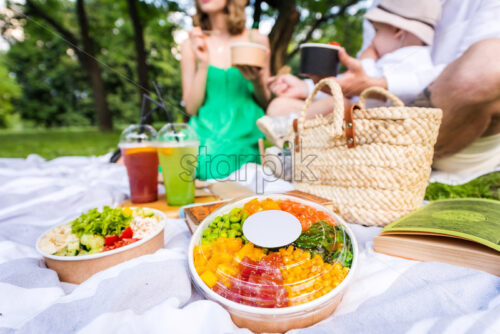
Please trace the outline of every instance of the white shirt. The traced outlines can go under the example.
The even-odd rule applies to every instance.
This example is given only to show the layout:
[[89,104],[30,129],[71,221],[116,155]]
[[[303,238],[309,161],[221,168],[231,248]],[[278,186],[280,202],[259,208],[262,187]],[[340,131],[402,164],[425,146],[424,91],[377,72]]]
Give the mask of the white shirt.
[[[376,61],[372,59],[362,59],[361,63],[366,74],[371,77],[391,77],[402,78],[404,81],[400,83],[388,80],[388,90],[392,92],[398,91],[397,95],[405,104],[413,100],[429,84],[435,79],[434,66],[431,58],[430,47],[424,46],[410,46],[398,49],[385,55]],[[407,69],[411,69],[414,75],[404,76],[399,75],[409,70]]]
[[[459,57],[473,44],[481,40],[489,38],[500,38],[500,0],[442,0],[442,15],[435,29],[434,42],[431,49],[432,69],[426,68],[418,69],[401,66],[398,71],[390,71],[384,74],[388,83],[388,89],[398,97],[403,96],[415,87],[422,86],[424,81],[430,77],[435,78],[441,73],[444,67]],[[363,24],[363,50],[370,45],[375,33],[371,24],[365,20]],[[378,5],[379,1],[375,0],[372,7]]]

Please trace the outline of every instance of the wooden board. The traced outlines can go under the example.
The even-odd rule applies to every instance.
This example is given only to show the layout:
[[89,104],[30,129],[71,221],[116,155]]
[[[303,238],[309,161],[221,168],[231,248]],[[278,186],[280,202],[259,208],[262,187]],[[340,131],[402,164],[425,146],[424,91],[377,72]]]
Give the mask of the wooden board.
[[[120,207],[138,206],[152,208],[159,210],[165,213],[168,218],[179,218],[179,212],[180,206],[170,206],[167,204],[165,195],[159,195],[158,201],[147,203],[135,204],[128,200],[125,201],[120,204]],[[207,203],[217,201],[220,199],[214,196],[204,196],[195,198],[195,203]]]
[[[209,196],[207,191],[201,191],[201,189],[196,189],[196,195],[194,203],[201,203],[199,204],[218,202],[211,205],[189,209],[185,211],[190,231],[193,232],[201,221],[224,202],[219,202],[222,200],[227,200],[231,198],[231,194],[238,197],[244,194],[249,195],[254,194],[248,189],[237,184],[231,184],[231,182],[220,182],[226,185],[220,189],[216,187],[210,187],[214,192],[218,193],[222,196],[215,195]],[[170,206],[167,204],[165,195],[159,195],[158,201],[147,203],[135,204],[128,200],[121,203],[120,207],[138,206],[151,208],[159,210],[165,213],[168,218],[179,218],[179,212],[180,206]],[[315,202],[319,203],[331,209],[334,209],[328,206],[331,202],[323,198],[300,191],[295,190],[284,193],[284,194],[298,197]],[[247,190],[239,189],[238,187],[246,189]],[[190,224],[189,221],[196,222]],[[195,211],[193,216],[193,210]]]

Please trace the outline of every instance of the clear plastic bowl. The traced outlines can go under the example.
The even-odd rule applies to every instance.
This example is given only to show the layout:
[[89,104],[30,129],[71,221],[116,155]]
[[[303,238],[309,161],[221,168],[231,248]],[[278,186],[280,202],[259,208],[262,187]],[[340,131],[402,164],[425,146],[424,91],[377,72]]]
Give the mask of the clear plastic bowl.
[[[208,298],[222,304],[229,312],[236,325],[248,328],[256,332],[282,332],[294,328],[302,328],[313,324],[329,316],[338,305],[357,265],[358,246],[353,233],[340,217],[319,204],[287,195],[274,194],[252,196],[230,202],[212,213],[202,222],[192,237],[189,249],[189,269],[196,287]],[[248,213],[252,214],[262,206],[263,200],[267,210],[285,210],[296,216],[301,222],[303,230],[301,236],[293,243],[284,247],[272,249],[264,249],[244,241],[239,241],[238,224],[242,225]],[[303,214],[298,214],[298,210],[290,210],[301,206],[304,210]],[[321,220],[326,222],[316,224],[316,220]],[[312,249],[317,255],[310,254]],[[222,217],[222,224],[218,217]]]

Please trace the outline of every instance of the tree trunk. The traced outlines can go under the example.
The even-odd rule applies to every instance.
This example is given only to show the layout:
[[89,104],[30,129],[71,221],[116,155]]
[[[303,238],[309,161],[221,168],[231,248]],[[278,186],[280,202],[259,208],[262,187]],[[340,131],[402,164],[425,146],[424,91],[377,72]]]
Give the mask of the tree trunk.
[[[134,33],[134,40],[137,58],[137,75],[138,73],[140,104],[142,99],[143,94],[149,94],[149,82],[148,67],[146,61],[147,54],[146,56],[145,44],[143,34],[143,27],[140,20],[137,10],[137,0],[127,0],[128,7],[130,16],[132,22]],[[150,102],[146,100],[145,111],[149,110],[150,106]],[[146,119],[146,123],[151,123],[151,116]]]
[[112,117],[107,104],[105,87],[100,66],[97,60],[94,49],[94,44],[90,36],[88,20],[84,6],[84,0],[77,0],[76,5],[76,9],[80,30],[84,53],[85,63],[90,79],[91,86],[93,91],[94,103],[98,124],[101,131],[111,131],[113,127],[112,121]]
[[287,60],[287,49],[293,35],[296,26],[299,20],[300,15],[296,7],[295,1],[280,1],[278,5],[278,16],[274,25],[269,35],[271,51],[271,70],[274,75],[280,68],[286,64]]
[[261,4],[262,4],[262,0],[255,0],[254,5],[253,21],[252,28],[257,29],[259,28],[262,11]]
[[79,47],[77,38],[72,33],[46,13],[43,9],[30,0],[26,0],[27,12],[43,19],[59,32],[64,39],[75,52],[84,71],[86,71],[89,77],[89,81],[93,94],[94,108],[97,118],[99,127],[101,131],[107,131],[112,130],[112,118],[107,105],[105,89],[100,68],[96,60],[95,53],[93,49],[93,43],[89,35],[88,21],[86,15],[84,5],[82,0],[78,0],[76,4],[76,10],[82,38],[84,42],[83,51]]

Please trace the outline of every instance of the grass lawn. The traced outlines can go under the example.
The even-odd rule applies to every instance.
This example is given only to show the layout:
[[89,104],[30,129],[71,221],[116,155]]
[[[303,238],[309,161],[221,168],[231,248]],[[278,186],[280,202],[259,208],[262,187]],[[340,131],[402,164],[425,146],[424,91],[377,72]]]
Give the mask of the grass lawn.
[[8,131],[0,131],[0,157],[11,157],[24,158],[33,153],[37,154],[49,160],[61,156],[65,156],[78,155],[82,156],[101,155],[116,150],[121,130],[117,130],[109,133],[101,133],[97,129],[89,128],[78,129],[70,128],[65,129],[29,130],[20,132]]

